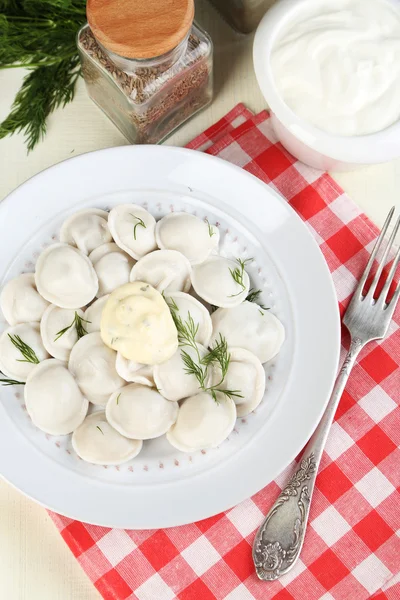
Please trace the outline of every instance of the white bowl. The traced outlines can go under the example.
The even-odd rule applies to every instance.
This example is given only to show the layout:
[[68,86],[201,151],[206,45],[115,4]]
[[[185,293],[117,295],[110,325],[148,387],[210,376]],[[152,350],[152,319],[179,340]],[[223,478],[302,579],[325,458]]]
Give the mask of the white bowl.
[[[308,4],[311,0],[281,0],[269,9],[258,26],[255,37],[253,51],[254,68],[259,85],[271,111],[271,122],[277,137],[284,147],[299,160],[315,168],[326,170],[350,170],[362,165],[385,162],[400,156],[400,121],[385,129],[376,133],[362,136],[336,136],[321,130],[297,116],[282,99],[275,84],[270,61],[271,52],[282,28],[293,14],[303,5]],[[393,4],[398,7],[398,0],[389,0]]]

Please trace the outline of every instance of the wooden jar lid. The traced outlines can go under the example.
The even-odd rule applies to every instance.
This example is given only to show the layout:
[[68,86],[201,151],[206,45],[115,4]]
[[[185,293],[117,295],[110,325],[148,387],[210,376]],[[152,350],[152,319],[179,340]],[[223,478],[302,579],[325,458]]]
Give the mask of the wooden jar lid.
[[95,37],[106,49],[123,57],[140,59],[156,57],[166,53],[173,49],[185,38],[191,27],[194,16],[194,0],[87,0],[87,17],[89,25]]

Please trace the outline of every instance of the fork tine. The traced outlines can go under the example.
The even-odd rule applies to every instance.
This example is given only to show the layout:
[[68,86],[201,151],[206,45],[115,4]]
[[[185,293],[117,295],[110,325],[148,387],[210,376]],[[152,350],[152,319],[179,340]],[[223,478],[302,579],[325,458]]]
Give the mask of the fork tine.
[[394,205],[389,212],[382,229],[380,234],[376,242],[373,250],[371,254],[366,267],[360,279],[357,287],[354,293],[354,298],[358,297],[359,299],[362,295],[363,289],[366,281],[370,272],[372,265],[379,250],[392,218],[395,209]]
[[373,280],[367,294],[367,296],[372,299],[386,262],[389,253],[392,247],[398,231],[400,224],[400,216],[396,222],[394,228],[387,244],[383,255]]
[[[381,293],[379,297],[379,302],[382,306],[385,303],[387,294],[392,283],[398,266],[400,262],[400,246],[395,257],[391,268],[384,286]],[[394,294],[389,304],[391,307],[393,303],[393,312],[394,310],[400,295],[400,281],[396,289]],[[400,217],[398,222],[400,222]]]

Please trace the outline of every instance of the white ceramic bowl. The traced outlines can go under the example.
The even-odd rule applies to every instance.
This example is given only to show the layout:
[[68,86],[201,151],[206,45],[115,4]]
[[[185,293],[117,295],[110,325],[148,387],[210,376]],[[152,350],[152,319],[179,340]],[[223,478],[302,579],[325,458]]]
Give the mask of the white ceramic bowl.
[[[270,60],[271,51],[283,27],[292,15],[311,0],[280,0],[266,13],[258,27],[254,40],[253,57],[256,76],[262,92],[271,110],[271,121],[277,137],[282,144],[290,153],[303,162],[315,168],[326,170],[350,170],[362,165],[385,162],[400,156],[400,121],[381,131],[373,134],[360,136],[336,136],[319,129],[298,117],[285,103],[279,93],[274,81]],[[393,4],[398,7],[398,0],[387,0]]]

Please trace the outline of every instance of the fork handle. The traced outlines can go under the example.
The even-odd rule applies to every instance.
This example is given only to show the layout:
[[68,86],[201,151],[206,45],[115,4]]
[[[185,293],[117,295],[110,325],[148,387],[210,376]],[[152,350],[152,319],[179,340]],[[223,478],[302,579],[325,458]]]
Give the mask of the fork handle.
[[353,338],[350,347],[338,376],[331,396],[326,409],[320,422],[305,448],[299,465],[294,474],[284,488],[263,522],[256,535],[253,548],[253,558],[258,577],[263,580],[274,580],[286,573],[293,567],[300,553],[304,540],[311,499],[321,457],[337,407],[356,359],[364,344],[360,338]]

